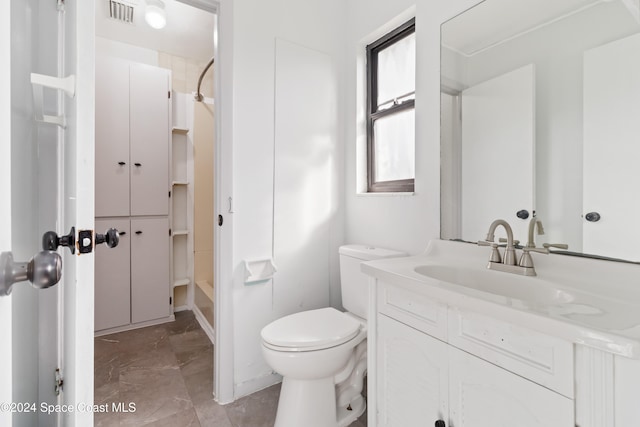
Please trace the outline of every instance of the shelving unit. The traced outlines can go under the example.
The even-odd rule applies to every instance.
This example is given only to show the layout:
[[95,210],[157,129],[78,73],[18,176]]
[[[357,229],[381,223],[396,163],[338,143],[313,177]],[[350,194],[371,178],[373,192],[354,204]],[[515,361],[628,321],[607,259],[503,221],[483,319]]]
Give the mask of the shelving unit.
[[186,94],[172,92],[173,122],[171,144],[171,230],[171,280],[173,295],[173,310],[178,311],[188,307],[192,304],[194,291],[193,286],[193,187],[192,183],[193,167],[193,160],[192,143],[189,124],[192,120],[188,113]]

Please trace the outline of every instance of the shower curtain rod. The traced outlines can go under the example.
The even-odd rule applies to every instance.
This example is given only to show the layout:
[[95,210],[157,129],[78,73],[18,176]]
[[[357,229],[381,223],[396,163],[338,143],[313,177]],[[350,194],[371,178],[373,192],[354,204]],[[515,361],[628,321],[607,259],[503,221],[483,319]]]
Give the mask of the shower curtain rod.
[[196,101],[201,102],[204,100],[204,96],[200,93],[201,84],[204,76],[207,72],[214,62],[214,58],[212,58],[207,65],[201,74],[199,78],[197,87],[197,91],[194,97]]

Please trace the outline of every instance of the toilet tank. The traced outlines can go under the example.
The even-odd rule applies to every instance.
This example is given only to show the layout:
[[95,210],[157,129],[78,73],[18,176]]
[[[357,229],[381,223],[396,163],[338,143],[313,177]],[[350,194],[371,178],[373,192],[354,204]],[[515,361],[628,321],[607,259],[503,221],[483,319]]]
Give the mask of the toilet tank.
[[368,294],[369,296],[368,276],[361,272],[360,264],[365,261],[406,256],[406,253],[393,250],[365,245],[352,244],[339,247],[342,303],[345,310],[362,318],[366,319],[368,310]]

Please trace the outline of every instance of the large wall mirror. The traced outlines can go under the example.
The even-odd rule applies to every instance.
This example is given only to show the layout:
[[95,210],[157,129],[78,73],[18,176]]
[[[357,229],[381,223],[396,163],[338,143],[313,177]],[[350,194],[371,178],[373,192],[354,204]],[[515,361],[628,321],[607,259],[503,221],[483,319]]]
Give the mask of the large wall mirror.
[[521,244],[527,241],[529,224],[534,216],[543,225],[544,235],[535,235],[537,247],[546,244],[568,245],[565,251],[640,262],[640,13],[638,0],[487,0],[443,24],[441,30],[441,141],[442,187],[441,238],[474,241],[483,239],[491,222],[499,218],[508,220]]

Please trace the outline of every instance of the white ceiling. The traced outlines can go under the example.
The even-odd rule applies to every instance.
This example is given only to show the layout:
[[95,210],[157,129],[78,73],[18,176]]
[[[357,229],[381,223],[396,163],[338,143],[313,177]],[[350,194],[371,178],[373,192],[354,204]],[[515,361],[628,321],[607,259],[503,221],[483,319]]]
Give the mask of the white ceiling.
[[605,0],[488,0],[445,23],[442,27],[442,37],[443,45],[467,56],[505,40],[586,7],[600,3]]
[[167,26],[159,31],[148,26],[144,20],[145,0],[126,0],[127,3],[135,3],[133,24],[123,23],[109,18],[109,0],[96,0],[96,8],[95,26],[97,36],[150,49],[184,57],[202,60],[209,60],[213,55],[213,44],[214,18],[213,14],[179,2],[175,0],[164,0],[167,19]]

